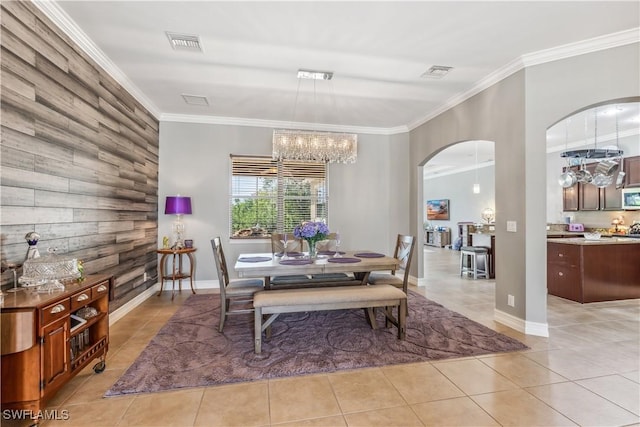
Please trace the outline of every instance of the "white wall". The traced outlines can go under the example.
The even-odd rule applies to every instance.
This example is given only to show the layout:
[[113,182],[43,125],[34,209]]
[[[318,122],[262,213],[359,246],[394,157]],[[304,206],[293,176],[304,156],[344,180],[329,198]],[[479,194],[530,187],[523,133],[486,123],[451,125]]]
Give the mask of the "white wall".
[[[192,198],[193,215],[185,216],[186,238],[193,238],[196,251],[196,280],[217,280],[209,239],[218,235],[222,237],[231,277],[235,277],[233,263],[240,252],[270,252],[270,244],[267,240],[253,241],[229,241],[229,218],[228,198],[230,185],[229,178],[229,155],[271,155],[272,128],[172,122],[160,122],[159,206],[158,235],[160,244],[163,235],[171,236],[171,224],[174,218],[164,214],[164,202],[167,195],[181,194]],[[345,248],[368,249],[392,254],[396,233],[408,231],[408,171],[406,167],[408,160],[408,136],[359,135],[358,139],[358,161],[354,164],[329,164],[329,225],[331,230],[340,230]]]
[[487,208],[495,209],[495,170],[494,165],[486,165],[478,168],[478,181],[480,185],[480,194],[473,194],[473,185],[475,181],[475,171],[467,171],[445,176],[425,179],[424,186],[424,200],[437,199],[449,199],[450,209],[450,220],[437,220],[427,221],[426,216],[426,205],[424,209],[424,220],[434,227],[444,226],[451,228],[452,242],[457,236],[457,222],[484,222],[481,217],[481,211]]

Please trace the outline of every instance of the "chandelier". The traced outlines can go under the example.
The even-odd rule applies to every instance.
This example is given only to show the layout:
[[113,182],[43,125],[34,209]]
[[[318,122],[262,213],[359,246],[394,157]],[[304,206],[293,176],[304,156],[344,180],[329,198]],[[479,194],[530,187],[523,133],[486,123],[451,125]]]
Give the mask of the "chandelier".
[[272,157],[276,160],[286,160],[315,161],[333,163],[355,163],[357,155],[357,134],[327,132],[283,129],[277,129],[273,131],[273,142]]
[[[355,163],[357,155],[357,135],[349,133],[287,129],[274,129],[273,138],[272,159],[281,160],[313,161],[331,163]],[[300,81],[305,80],[313,80],[313,97],[315,105],[316,93],[316,81],[321,80],[327,81],[333,79],[333,72],[299,69],[297,74],[298,84],[293,115],[294,119],[300,91]]]

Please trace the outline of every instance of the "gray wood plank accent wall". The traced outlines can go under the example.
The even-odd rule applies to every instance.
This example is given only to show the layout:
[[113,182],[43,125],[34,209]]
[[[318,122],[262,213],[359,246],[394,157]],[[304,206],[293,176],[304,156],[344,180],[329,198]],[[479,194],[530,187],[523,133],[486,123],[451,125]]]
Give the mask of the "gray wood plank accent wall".
[[[28,248],[24,236],[32,230],[40,234],[39,251],[44,255],[49,247],[84,261],[86,273],[106,273],[115,275],[115,299],[111,304],[112,311],[157,282],[157,238],[159,123],[153,116],[30,2],[3,1],[1,7],[1,182],[1,261],[22,264]],[[2,288],[12,285],[12,272],[2,274]]]

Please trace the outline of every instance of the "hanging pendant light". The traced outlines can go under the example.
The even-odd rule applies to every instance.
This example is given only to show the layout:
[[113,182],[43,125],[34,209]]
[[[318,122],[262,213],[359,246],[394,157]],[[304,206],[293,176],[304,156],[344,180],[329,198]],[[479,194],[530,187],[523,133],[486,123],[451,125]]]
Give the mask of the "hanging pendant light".
[[473,193],[475,194],[479,194],[480,192],[480,185],[478,179],[478,141],[475,141],[475,182],[473,186]]
[[[274,129],[272,144],[272,159],[277,160],[284,160],[313,161],[333,163],[355,163],[357,156],[357,134],[291,129]],[[298,70],[298,85],[294,110],[294,121],[300,87],[300,79],[311,79],[315,82],[313,88],[314,100],[314,108],[316,108],[316,80],[331,80],[334,73],[309,70]]]

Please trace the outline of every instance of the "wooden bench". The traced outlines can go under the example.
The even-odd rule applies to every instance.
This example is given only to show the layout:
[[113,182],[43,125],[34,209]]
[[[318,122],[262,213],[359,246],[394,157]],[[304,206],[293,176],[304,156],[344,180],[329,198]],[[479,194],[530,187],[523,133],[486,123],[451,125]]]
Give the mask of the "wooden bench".
[[[386,326],[395,325],[398,330],[398,339],[404,339],[406,331],[407,296],[402,290],[390,285],[378,285],[374,286],[348,286],[324,288],[307,288],[260,291],[254,294],[255,324],[255,354],[261,354],[262,334],[273,322],[279,314],[286,313],[333,310],[346,309],[366,309],[368,318],[372,327],[376,328],[375,318],[373,308],[378,307],[385,307]],[[393,315],[393,306],[398,308],[397,319]],[[263,315],[270,315],[265,318],[263,323]]]

